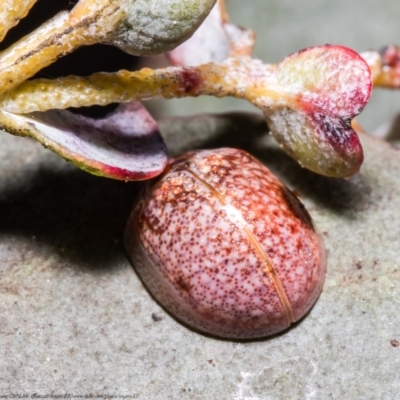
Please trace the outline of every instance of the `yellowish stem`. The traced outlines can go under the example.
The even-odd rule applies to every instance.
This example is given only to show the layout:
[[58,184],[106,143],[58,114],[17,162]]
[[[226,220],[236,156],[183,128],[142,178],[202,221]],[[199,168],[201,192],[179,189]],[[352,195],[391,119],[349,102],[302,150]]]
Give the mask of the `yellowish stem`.
[[400,86],[400,74],[398,68],[389,66],[383,64],[382,58],[379,52],[373,51],[369,51],[360,54],[366,61],[370,68],[374,87],[377,88],[381,88],[398,89]]
[[0,54],[0,82],[2,83],[0,87],[0,95],[5,93],[27,79],[46,66],[54,62],[58,57],[71,51],[78,46],[88,42],[87,38],[79,35],[76,29],[71,29],[69,24],[68,13],[63,12],[47,22],[27,37],[21,40]]
[[0,42],[2,41],[9,30],[13,27],[18,24],[19,20],[25,17],[28,13],[31,8],[36,2],[38,0],[2,0],[0,10]]
[[108,18],[108,29],[122,17],[117,11],[117,3],[104,0],[97,2],[96,8],[92,9],[92,14],[86,15],[74,9],[71,13],[65,12],[60,13],[27,36],[16,43],[0,54],[0,98],[9,91],[60,57],[83,45],[90,45],[101,41],[104,37],[104,31],[107,32],[105,27],[98,20],[105,14]]
[[[283,95],[280,89],[266,79],[261,82],[251,80],[251,66],[252,62],[249,58],[245,61],[237,59],[229,59],[220,64],[212,63],[190,68],[175,67],[153,70],[146,68],[136,72],[122,71],[115,73],[98,73],[86,78],[73,76],[53,80],[41,79],[24,82],[7,95],[2,105],[4,110],[15,113],[26,113],[51,109],[63,109],[71,107],[77,107],[127,102],[135,100],[141,101],[157,98],[165,99],[204,95],[211,95],[217,97],[233,96],[239,98],[245,98],[261,108],[267,105],[272,100],[282,99]],[[264,65],[266,76],[272,70],[273,66]]]
[[386,69],[384,68],[380,74],[376,76],[376,77],[373,81],[374,87],[377,87],[391,89],[398,89],[400,86],[400,77],[398,72],[389,68],[388,66]]

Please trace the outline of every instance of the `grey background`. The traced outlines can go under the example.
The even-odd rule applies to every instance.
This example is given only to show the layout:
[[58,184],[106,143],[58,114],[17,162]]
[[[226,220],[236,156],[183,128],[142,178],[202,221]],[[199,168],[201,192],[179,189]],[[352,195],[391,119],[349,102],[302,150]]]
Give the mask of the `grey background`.
[[[0,132],[0,395],[83,395],[101,398],[108,395],[137,397],[141,399],[224,399],[243,400],[310,399],[400,399],[400,348],[395,345],[400,339],[400,270],[399,266],[400,208],[400,154],[395,146],[364,136],[365,162],[360,173],[348,181],[323,178],[303,170],[270,140],[247,144],[247,148],[267,164],[291,189],[297,189],[325,240],[328,257],[328,273],[323,294],[309,315],[289,331],[269,339],[251,342],[222,341],[190,331],[172,318],[149,296],[126,259],[122,244],[123,228],[140,184],[116,182],[92,176],[79,171],[33,141]],[[236,1],[227,2],[233,21],[256,29],[258,37],[256,56],[274,63],[289,53],[313,44],[336,43],[347,45],[360,51],[398,41],[400,5],[397,1]],[[244,102],[204,98],[163,103],[159,113],[197,113],[203,110],[250,109]],[[399,109],[399,93],[378,92],[361,119],[371,130]],[[202,121],[190,125],[196,143],[207,143],[205,136],[219,133],[220,125]],[[162,128],[172,148],[181,145],[173,135],[182,130],[191,138],[189,127],[176,122]],[[227,133],[221,143],[228,146],[237,135],[250,136],[252,124],[242,123],[241,129]]]

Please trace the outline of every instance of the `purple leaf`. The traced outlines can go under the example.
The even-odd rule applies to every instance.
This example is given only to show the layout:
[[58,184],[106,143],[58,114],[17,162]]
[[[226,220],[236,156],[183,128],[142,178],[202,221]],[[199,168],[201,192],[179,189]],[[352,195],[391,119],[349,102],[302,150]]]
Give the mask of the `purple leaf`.
[[80,168],[93,174],[120,180],[140,180],[149,179],[161,173],[167,165],[166,147],[159,132],[157,124],[142,105],[138,101],[122,105],[113,113],[103,119],[96,120],[69,112],[65,110],[54,110],[41,113],[35,113],[23,115],[4,113],[5,118],[1,118],[0,122],[5,130],[15,134],[31,136],[43,144]]

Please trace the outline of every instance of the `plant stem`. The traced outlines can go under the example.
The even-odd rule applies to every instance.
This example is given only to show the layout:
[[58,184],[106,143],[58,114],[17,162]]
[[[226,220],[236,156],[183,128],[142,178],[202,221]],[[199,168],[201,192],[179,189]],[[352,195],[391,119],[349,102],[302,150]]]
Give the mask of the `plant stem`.
[[28,13],[31,8],[36,2],[38,0],[3,0],[2,4],[0,8],[0,42],[3,40],[8,31],[18,23],[20,19],[24,18]]
[[24,82],[9,94],[2,105],[5,110],[16,113],[26,113],[36,111],[44,111],[50,109],[62,109],[70,107],[77,107],[127,102],[135,100],[141,101],[158,98],[169,98],[195,97],[201,95],[211,95],[217,97],[231,96],[246,99],[258,106],[267,105],[271,99],[276,100],[284,96],[280,93],[282,88],[277,87],[272,78],[272,66],[262,64],[260,61],[245,57],[241,59],[231,58],[219,64],[211,63],[189,68],[176,67],[154,70],[146,68],[136,72],[122,71],[115,73],[97,73],[87,78],[72,76],[53,80],[41,79]]
[[[72,51],[82,45],[89,45],[102,41],[109,32],[108,31],[121,17],[115,1],[99,0],[93,9],[92,14],[86,15],[81,9],[88,1],[77,4],[82,6],[72,10],[71,13],[62,12],[16,43],[0,54],[0,98],[15,87],[60,57]],[[105,15],[108,19],[106,27],[98,21]]]
[[[397,62],[394,62],[393,65],[385,65],[382,54],[378,52],[374,51],[369,51],[360,54],[365,60],[369,66],[371,70],[373,80],[373,84],[375,88],[381,88],[396,89],[400,88],[400,67]],[[400,53],[399,47],[395,46],[389,46],[388,49],[396,52]],[[397,56],[394,60],[398,60]]]

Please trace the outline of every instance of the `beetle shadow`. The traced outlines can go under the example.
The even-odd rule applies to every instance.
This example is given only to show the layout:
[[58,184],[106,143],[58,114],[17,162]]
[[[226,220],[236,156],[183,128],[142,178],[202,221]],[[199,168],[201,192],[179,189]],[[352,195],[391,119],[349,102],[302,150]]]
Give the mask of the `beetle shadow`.
[[30,177],[28,188],[17,185],[13,187],[9,185],[0,190],[0,235],[20,237],[41,246],[45,245],[72,265],[94,271],[108,270],[118,264],[118,261],[125,259],[123,244],[123,233],[129,214],[142,186],[140,183],[128,183],[92,176],[73,167],[62,170],[55,170],[45,166]]
[[262,144],[258,147],[252,144],[247,150],[266,165],[272,172],[280,177],[285,184],[299,195],[300,199],[303,197],[311,199],[318,207],[327,209],[332,213],[344,215],[349,218],[354,218],[354,213],[363,211],[370,206],[370,195],[372,191],[370,184],[366,176],[361,173],[355,175],[348,179],[327,177],[318,174],[301,167],[298,163],[279,147],[271,136],[262,140]]

